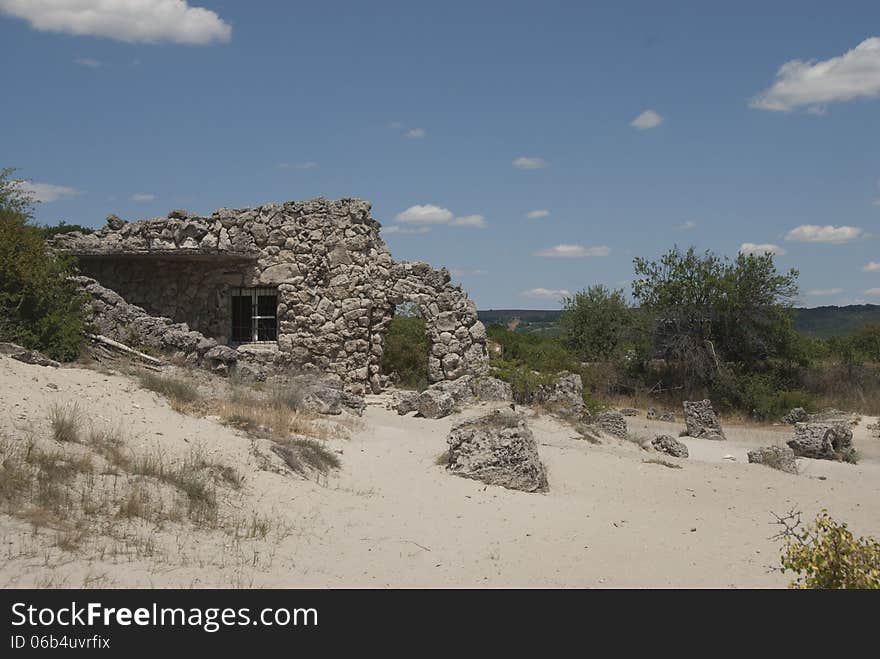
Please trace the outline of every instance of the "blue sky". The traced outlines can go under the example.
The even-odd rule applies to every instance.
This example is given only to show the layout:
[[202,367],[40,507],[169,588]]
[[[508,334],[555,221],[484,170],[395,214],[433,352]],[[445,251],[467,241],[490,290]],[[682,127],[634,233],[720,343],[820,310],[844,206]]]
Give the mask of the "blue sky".
[[177,207],[197,212],[319,196],[368,198],[395,258],[421,260],[448,267],[482,308],[556,308],[560,294],[598,283],[628,288],[634,256],[657,256],[675,243],[734,255],[741,249],[773,249],[780,267],[799,269],[804,306],[880,301],[880,3],[875,2],[612,2],[341,2],[194,0],[0,0],[0,56],[5,63],[5,100],[0,106],[0,166],[16,166],[41,199],[37,220],[101,226],[108,212],[130,219],[160,216]]

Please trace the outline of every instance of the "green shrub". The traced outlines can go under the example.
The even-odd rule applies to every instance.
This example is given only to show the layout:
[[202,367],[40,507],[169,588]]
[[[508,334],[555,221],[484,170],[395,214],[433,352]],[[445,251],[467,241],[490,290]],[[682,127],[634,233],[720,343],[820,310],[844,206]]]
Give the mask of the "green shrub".
[[385,347],[382,359],[382,373],[391,376],[396,374],[398,387],[422,390],[428,386],[428,342],[425,329],[425,321],[411,309],[402,309],[403,313],[399,313],[394,316],[385,337]]
[[806,391],[788,388],[791,384],[777,373],[735,373],[728,370],[722,370],[711,387],[710,396],[715,406],[721,411],[739,410],[750,414],[753,418],[763,420],[778,419],[795,407],[802,407],[810,412],[816,411],[815,397]]
[[777,517],[777,524],[782,525],[782,531],[775,537],[784,541],[781,559],[781,572],[794,572],[798,577],[789,586],[800,589],[880,589],[880,542],[871,537],[856,539],[848,529],[846,523],[838,523],[823,509],[813,522],[806,525],[801,524],[800,513],[792,511],[783,517]]
[[552,383],[555,374],[537,372],[528,366],[519,363],[496,360],[492,361],[491,375],[511,384],[514,401],[521,404],[530,404],[534,399],[535,394],[540,386]]
[[69,361],[78,357],[85,329],[83,309],[84,301],[69,278],[75,268],[72,258],[50,254],[40,229],[27,223],[32,215],[31,201],[9,177],[11,169],[0,170],[0,340],[17,343],[27,348],[38,350],[59,361]]
[[580,367],[580,363],[576,356],[564,346],[561,340],[555,337],[515,332],[498,325],[491,325],[487,332],[489,338],[502,346],[502,361],[519,364],[544,373],[554,373],[565,370],[576,372]]

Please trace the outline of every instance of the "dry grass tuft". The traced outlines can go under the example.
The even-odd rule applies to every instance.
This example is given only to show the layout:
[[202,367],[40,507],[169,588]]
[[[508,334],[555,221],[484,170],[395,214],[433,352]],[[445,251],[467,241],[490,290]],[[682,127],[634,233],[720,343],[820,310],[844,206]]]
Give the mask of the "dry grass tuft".
[[292,438],[276,442],[272,449],[288,466],[292,470],[303,475],[307,475],[310,469],[315,470],[321,473],[326,473],[341,466],[341,462],[338,456],[319,441],[305,438]]
[[648,459],[643,459],[642,462],[646,464],[655,464],[663,466],[668,468],[675,469],[682,469],[681,465],[674,463],[670,461],[659,458],[650,458]]
[[81,440],[81,424],[82,416],[78,403],[74,403],[67,405],[62,405],[58,403],[53,403],[49,409],[49,420],[53,438],[58,442],[67,443],[79,443]]
[[201,397],[196,387],[190,382],[182,378],[162,375],[146,371],[139,374],[141,386],[164,396],[168,399],[173,409],[177,411],[183,411],[200,401]]

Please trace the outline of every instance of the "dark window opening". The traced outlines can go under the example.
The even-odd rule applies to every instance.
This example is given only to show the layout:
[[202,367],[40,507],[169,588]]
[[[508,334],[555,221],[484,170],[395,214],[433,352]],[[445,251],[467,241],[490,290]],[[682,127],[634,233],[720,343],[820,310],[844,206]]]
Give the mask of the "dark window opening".
[[232,317],[231,339],[233,343],[267,342],[277,341],[277,290],[269,288],[239,288],[233,289],[231,297]]

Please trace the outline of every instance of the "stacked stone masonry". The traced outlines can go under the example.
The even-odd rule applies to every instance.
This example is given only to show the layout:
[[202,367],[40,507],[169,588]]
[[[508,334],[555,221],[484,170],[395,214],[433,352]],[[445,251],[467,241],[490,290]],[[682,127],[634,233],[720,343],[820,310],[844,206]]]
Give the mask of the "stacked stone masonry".
[[231,294],[236,288],[267,288],[277,292],[277,341],[262,358],[272,364],[339,375],[351,391],[380,390],[384,383],[380,370],[386,332],[398,304],[415,303],[425,320],[430,352],[427,366],[431,383],[487,371],[486,329],[477,319],[476,305],[459,286],[451,284],[449,271],[418,262],[395,262],[380,235],[380,224],[372,218],[369,203],[357,199],[317,200],[266,205],[247,209],[220,209],[206,217],[173,210],[167,217],[128,223],[110,215],[107,226],[93,234],[68,233],[55,237],[52,247],[78,256],[81,272],[152,315],[170,318],[225,345],[231,345]]

